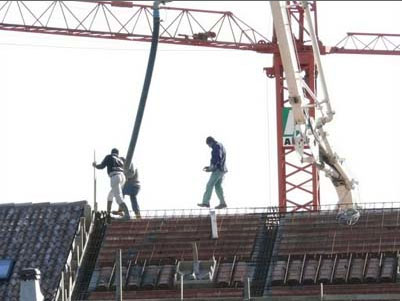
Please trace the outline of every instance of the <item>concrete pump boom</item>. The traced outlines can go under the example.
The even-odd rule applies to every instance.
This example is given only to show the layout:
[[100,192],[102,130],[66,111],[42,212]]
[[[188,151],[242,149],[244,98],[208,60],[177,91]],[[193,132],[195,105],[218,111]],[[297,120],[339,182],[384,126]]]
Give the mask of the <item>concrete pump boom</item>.
[[[289,97],[289,101],[292,109],[295,127],[294,136],[294,143],[296,151],[299,153],[302,162],[306,162],[314,164],[329,177],[336,190],[338,197],[338,219],[341,223],[352,225],[358,221],[360,215],[356,208],[356,204],[353,191],[357,182],[349,177],[342,166],[342,161],[333,150],[327,138],[327,134],[324,129],[325,125],[333,120],[334,111],[332,109],[323,70],[321,63],[320,53],[318,43],[310,13],[308,2],[304,1],[298,4],[304,9],[304,13],[307,24],[308,33],[311,39],[315,65],[317,69],[319,80],[324,97],[321,101],[315,92],[308,88],[308,85],[304,82],[303,75],[299,66],[297,53],[294,44],[287,7],[287,1],[270,1],[275,31],[279,47],[280,55],[286,79]],[[315,120],[310,116],[308,110],[311,106],[307,97],[307,93],[314,101],[314,106],[317,111],[321,113],[321,116]],[[305,149],[308,145],[311,151],[311,155],[305,155]]]

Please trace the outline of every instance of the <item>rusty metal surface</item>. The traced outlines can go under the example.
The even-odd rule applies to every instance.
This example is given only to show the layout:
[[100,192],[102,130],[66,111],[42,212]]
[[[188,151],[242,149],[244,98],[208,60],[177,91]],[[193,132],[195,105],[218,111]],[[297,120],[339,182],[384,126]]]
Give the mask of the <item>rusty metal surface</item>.
[[[196,242],[199,260],[209,260],[213,255],[217,261],[217,267],[212,286],[185,289],[185,298],[206,298],[241,297],[245,281],[248,277],[254,281],[256,276],[267,277],[256,272],[259,265],[271,262],[268,284],[271,296],[308,296],[320,293],[320,283],[324,284],[325,294],[356,294],[399,293],[399,281],[396,276],[399,250],[399,209],[383,209],[363,210],[359,222],[353,226],[345,226],[337,224],[334,211],[286,214],[281,217],[280,226],[280,234],[275,242],[273,257],[256,256],[267,242],[261,236],[260,229],[268,224],[259,214],[239,214],[218,216],[217,223],[219,234],[219,240],[212,240],[209,216],[166,217],[150,218],[125,222],[115,220],[108,226],[97,261],[98,268],[113,266],[116,249],[122,248],[123,262],[127,268],[124,299],[154,299],[175,298],[180,296],[180,291],[172,283],[177,262],[183,260],[192,261],[193,255],[192,242]],[[101,300],[114,297],[114,292],[110,286],[105,292],[97,290],[90,293],[90,300]],[[146,281],[149,266],[154,266],[157,271]]]
[[128,277],[127,284],[127,288],[130,290],[135,290],[140,288],[141,284],[143,269],[143,267],[139,265],[132,265]]
[[247,276],[248,274],[248,266],[246,262],[238,262],[236,265],[235,270],[233,276],[233,286],[236,287],[243,287]]
[[347,258],[341,258],[337,260],[334,277],[334,282],[337,283],[346,283],[347,279],[347,275],[349,267],[349,259]]
[[98,290],[104,290],[104,291],[108,290],[109,286],[110,279],[112,275],[113,267],[109,266],[111,267],[102,267],[100,271],[99,280],[97,287]]
[[267,284],[265,295],[280,296],[292,296],[315,295],[320,293],[320,284],[324,283],[324,294],[364,294],[387,293],[399,293],[399,280],[397,276],[398,262],[400,247],[400,208],[361,210],[361,218],[355,226],[344,226],[337,223],[335,211],[311,212],[306,212],[286,214],[280,221],[280,234],[276,242],[276,252],[273,258],[273,264],[270,270],[271,283]]
[[308,259],[306,262],[304,270],[303,279],[303,284],[310,284],[314,283],[318,265],[318,260],[314,259]]
[[224,257],[237,256],[237,258],[249,258],[252,252],[256,234],[260,221],[260,215],[248,215],[244,216],[230,216],[218,217],[217,221],[219,234],[219,240],[211,240],[210,217],[168,219],[164,218],[137,220],[132,220],[128,222],[121,222],[115,221],[108,227],[98,259],[99,266],[112,264],[114,252],[118,249],[127,250],[132,249],[136,251],[138,255],[138,260],[146,260],[155,262],[171,259],[192,260],[192,250],[191,241],[196,241],[200,260],[207,260],[214,256],[217,258]]
[[291,285],[295,285],[299,283],[300,276],[302,268],[302,261],[301,259],[291,260],[290,265],[288,271],[287,283]]
[[161,269],[160,275],[158,283],[158,288],[161,289],[168,289],[172,287],[173,277],[173,276],[175,272],[175,266],[173,265],[163,265]]
[[377,281],[380,269],[380,258],[376,257],[371,257],[373,258],[369,258],[367,265],[365,278],[365,282],[375,282]]
[[153,289],[156,287],[158,280],[160,271],[160,267],[155,265],[150,265],[152,266],[147,266],[145,269],[142,281],[142,288],[147,289]]
[[281,260],[275,262],[273,267],[272,278],[272,284],[275,285],[280,285],[284,283],[284,278],[285,280],[287,262],[283,260]]
[[[214,300],[214,298],[225,297],[234,297],[242,299],[243,291],[241,288],[216,288],[212,289],[184,289],[184,299],[195,298],[209,298],[210,300]],[[130,300],[128,299],[139,300],[154,299],[177,298],[177,300],[180,300],[180,290],[152,290],[148,291],[123,291],[123,300]],[[109,292],[92,292],[88,300],[115,300],[115,292]]]
[[[180,295],[178,287],[173,284],[173,279],[176,272],[176,266],[179,261],[193,261],[193,249],[192,242],[196,242],[199,261],[210,260],[213,256],[218,262],[215,277],[209,286],[185,288],[185,294],[192,298],[238,297],[242,295],[245,281],[248,277],[253,281],[257,265],[261,259],[259,254],[264,251],[265,238],[261,238],[261,228],[266,228],[266,216],[258,213],[232,215],[218,215],[217,222],[219,236],[218,240],[211,238],[210,216],[164,217],[120,221],[114,220],[108,225],[97,260],[96,266],[100,273],[100,277],[94,290],[89,293],[89,300],[100,300],[114,295],[113,285],[115,281],[113,277],[114,255],[118,249],[122,250],[124,277],[123,285],[125,298],[139,299],[166,298],[174,298]],[[114,282],[110,287],[106,284]]]
[[393,209],[376,209],[362,210],[360,219],[356,225],[350,226],[339,225],[336,220],[336,212],[332,211],[317,213],[306,212],[291,214],[287,215],[282,221],[283,234],[280,242],[279,255],[298,254],[330,254],[356,252],[366,253],[367,252],[395,252],[399,250],[400,246],[400,212],[398,207]]
[[[324,293],[327,297],[329,295],[334,295],[367,294],[393,294],[399,294],[399,283],[372,283],[368,284],[356,284],[350,285],[346,284],[332,285],[324,285]],[[293,287],[291,289],[288,287],[274,287],[270,293],[271,296],[306,296],[310,295],[319,296],[320,294],[320,289],[321,289],[319,285],[305,285],[301,286]]]
[[398,260],[394,257],[385,257],[382,266],[381,273],[380,277],[381,281],[388,282],[390,282],[394,280],[395,276],[397,261]]
[[334,263],[335,262],[331,259],[323,259],[322,262],[320,269],[319,268],[318,281],[321,283],[328,283],[331,281],[331,277]]
[[219,267],[216,280],[218,288],[219,287],[223,287],[221,288],[229,287],[231,283],[231,279],[233,270],[233,263],[222,263]]
[[363,258],[355,258],[352,260],[349,278],[349,282],[352,283],[362,283],[364,275],[363,274],[364,266],[365,262]]

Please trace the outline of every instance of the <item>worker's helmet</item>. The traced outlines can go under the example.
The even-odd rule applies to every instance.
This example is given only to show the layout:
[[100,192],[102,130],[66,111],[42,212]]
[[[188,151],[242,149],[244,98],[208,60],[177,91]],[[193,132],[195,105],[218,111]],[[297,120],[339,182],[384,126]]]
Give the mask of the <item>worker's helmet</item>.
[[118,149],[117,148],[113,148],[111,151],[111,154],[115,154],[118,155],[119,153]]

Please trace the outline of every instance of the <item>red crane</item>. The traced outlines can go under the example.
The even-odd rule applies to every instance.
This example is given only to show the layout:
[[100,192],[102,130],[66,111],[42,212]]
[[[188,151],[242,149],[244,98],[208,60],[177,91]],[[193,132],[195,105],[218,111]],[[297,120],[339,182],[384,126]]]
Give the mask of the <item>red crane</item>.
[[[283,211],[288,210],[316,210],[320,207],[319,177],[317,168],[312,164],[300,163],[291,140],[283,136],[283,125],[285,113],[290,106],[286,97],[283,68],[275,35],[270,40],[248,25],[230,12],[168,7],[161,7],[161,10],[169,10],[171,22],[161,24],[159,43],[162,43],[244,50],[273,54],[273,66],[265,69],[267,76],[276,80],[276,98],[279,207]],[[10,1],[0,1],[0,30],[108,39],[150,42],[152,35],[152,6],[140,5],[127,1],[42,1],[38,2]],[[328,47],[319,42],[321,54],[360,54],[383,55],[400,55],[399,34],[369,33],[349,33],[334,46]],[[314,92],[316,88],[316,75],[312,48],[305,30],[303,10],[296,1],[289,1],[288,12],[292,23],[293,35],[299,58],[301,67],[305,74],[309,88]],[[316,2],[310,5],[311,12],[314,16],[314,25],[317,33],[317,25]],[[312,107],[309,115],[314,116],[314,111]]]

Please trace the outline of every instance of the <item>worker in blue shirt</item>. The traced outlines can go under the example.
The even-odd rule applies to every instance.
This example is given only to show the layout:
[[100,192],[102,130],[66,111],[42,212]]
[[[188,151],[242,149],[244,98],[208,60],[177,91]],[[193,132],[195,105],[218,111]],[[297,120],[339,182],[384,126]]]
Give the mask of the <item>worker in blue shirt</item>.
[[202,203],[196,205],[202,207],[210,207],[210,199],[214,188],[220,203],[215,209],[222,209],[227,207],[224,197],[222,183],[224,176],[227,171],[226,164],[226,153],[225,149],[222,144],[216,141],[213,137],[209,136],[206,140],[206,144],[212,149],[211,156],[210,165],[203,168],[203,170],[207,172],[212,172],[206,187],[205,194],[204,192]]
[[126,181],[123,188],[123,195],[129,195],[131,201],[132,209],[134,212],[137,219],[141,218],[140,210],[139,207],[137,199],[137,195],[140,189],[140,183],[138,177],[138,173],[137,169],[134,169],[133,164],[130,164],[130,167],[126,174]]
[[124,213],[123,219],[128,219],[130,218],[128,209],[124,202],[124,199],[122,191],[122,187],[125,182],[125,177],[123,171],[124,162],[124,158],[119,157],[119,153],[118,149],[114,148],[111,150],[111,154],[107,155],[100,164],[96,164],[94,161],[92,166],[98,169],[103,169],[107,166],[107,172],[110,178],[111,182],[111,190],[108,195],[107,200],[107,210],[109,214],[112,206],[113,199],[114,197],[119,207]]

